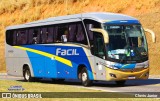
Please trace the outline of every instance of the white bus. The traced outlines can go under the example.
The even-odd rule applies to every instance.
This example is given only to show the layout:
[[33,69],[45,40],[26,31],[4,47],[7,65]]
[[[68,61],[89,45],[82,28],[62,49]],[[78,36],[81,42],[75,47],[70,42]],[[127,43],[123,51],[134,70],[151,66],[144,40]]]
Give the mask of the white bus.
[[[6,27],[6,36],[5,53],[7,72],[9,75],[20,76],[24,76],[25,81],[32,81],[38,78],[50,78],[60,80],[62,81],[66,79],[80,79],[83,85],[87,86],[91,85],[94,80],[112,81],[116,81],[117,84],[122,85],[129,79],[147,79],[149,75],[149,68],[148,51],[146,39],[144,31],[140,22],[136,19],[132,17],[125,15],[113,13],[85,13],[81,14],[71,15],[50,18],[43,20],[33,22],[20,25]],[[154,34],[153,39],[154,41]]]

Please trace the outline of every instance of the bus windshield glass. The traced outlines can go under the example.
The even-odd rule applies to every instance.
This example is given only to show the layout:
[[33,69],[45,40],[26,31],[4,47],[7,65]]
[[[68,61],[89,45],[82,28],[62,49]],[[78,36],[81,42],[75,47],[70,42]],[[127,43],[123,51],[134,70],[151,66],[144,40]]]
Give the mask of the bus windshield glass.
[[115,62],[126,63],[132,63],[143,62],[148,60],[148,51],[147,44],[145,36],[143,29],[141,25],[104,25],[105,30],[106,30],[109,35],[109,42],[106,46],[107,58]]

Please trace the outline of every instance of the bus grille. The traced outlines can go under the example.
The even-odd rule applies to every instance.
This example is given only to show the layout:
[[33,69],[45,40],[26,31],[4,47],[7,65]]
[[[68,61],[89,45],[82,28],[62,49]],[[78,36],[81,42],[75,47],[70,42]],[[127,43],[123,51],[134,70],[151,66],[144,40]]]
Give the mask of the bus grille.
[[127,72],[138,72],[144,70],[144,68],[135,68],[133,69],[119,69],[120,71]]

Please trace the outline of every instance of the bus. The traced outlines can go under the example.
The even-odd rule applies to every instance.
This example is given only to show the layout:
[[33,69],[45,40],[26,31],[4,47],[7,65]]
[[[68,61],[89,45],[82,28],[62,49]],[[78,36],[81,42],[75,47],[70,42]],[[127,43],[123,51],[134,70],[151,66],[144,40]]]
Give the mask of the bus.
[[[142,27],[141,23],[137,19],[130,16],[125,15],[116,13],[96,12],[86,13],[71,15],[55,17],[19,25],[11,26],[7,27],[6,30],[5,54],[7,73],[9,75],[18,76],[22,76],[27,82],[32,81],[43,78],[50,78],[50,79],[62,81],[66,79],[79,79],[82,83],[83,86],[89,86],[95,81],[115,81],[116,84],[120,85],[124,85],[126,80],[133,79],[131,80],[142,79],[148,79],[149,75],[149,69],[148,50],[147,43],[145,35],[145,31]],[[155,35],[151,32],[153,41],[155,41]]]

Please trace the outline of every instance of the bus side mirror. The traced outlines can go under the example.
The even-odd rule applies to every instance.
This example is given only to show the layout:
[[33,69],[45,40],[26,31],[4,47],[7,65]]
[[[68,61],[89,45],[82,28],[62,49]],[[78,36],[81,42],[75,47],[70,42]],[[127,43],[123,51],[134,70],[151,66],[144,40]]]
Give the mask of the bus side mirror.
[[156,38],[155,34],[152,30],[145,28],[144,27],[144,31],[150,33],[152,37],[152,41],[155,43],[156,42]]
[[92,28],[91,31],[96,32],[102,33],[102,34],[104,38],[104,41],[107,45],[109,42],[109,38],[108,34],[104,29]]

